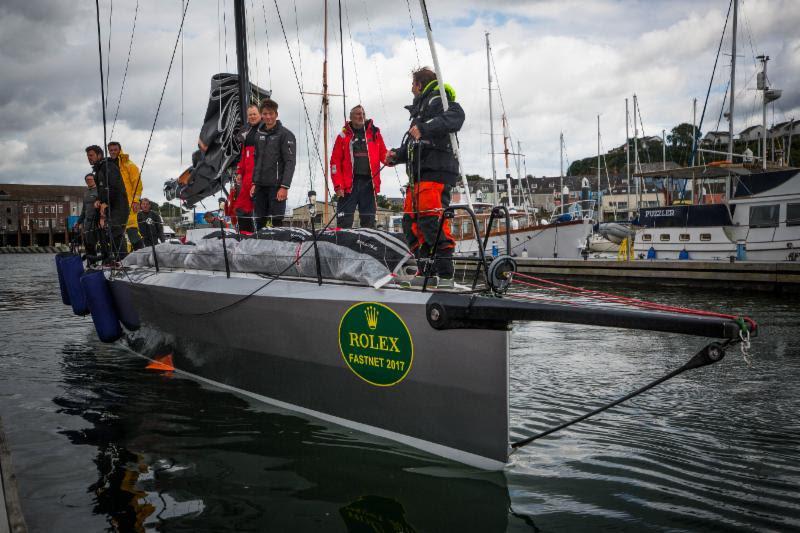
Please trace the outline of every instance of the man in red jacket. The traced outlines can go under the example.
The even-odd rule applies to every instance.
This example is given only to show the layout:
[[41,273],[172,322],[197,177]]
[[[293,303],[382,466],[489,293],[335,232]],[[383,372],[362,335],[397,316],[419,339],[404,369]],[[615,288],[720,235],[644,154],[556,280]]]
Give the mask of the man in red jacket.
[[375,228],[376,196],[380,191],[380,165],[385,162],[387,149],[379,129],[374,125],[372,120],[366,120],[365,110],[360,104],[350,110],[350,121],[346,123],[336,139],[330,161],[331,175],[335,193],[339,198],[337,217],[339,228],[352,228],[355,210],[359,210],[360,226],[366,228]]
[[236,171],[236,184],[228,204],[228,213],[233,223],[237,223],[240,231],[253,232],[253,202],[250,192],[253,183],[252,178],[254,166],[255,146],[255,134],[261,122],[261,116],[257,104],[250,104],[247,111],[247,125],[239,132],[239,140],[241,144],[241,156]]

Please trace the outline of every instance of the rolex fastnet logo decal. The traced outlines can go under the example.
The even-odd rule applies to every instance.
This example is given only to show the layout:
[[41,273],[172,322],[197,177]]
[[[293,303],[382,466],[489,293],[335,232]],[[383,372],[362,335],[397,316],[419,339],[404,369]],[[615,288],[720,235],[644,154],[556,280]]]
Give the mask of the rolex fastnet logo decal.
[[413,360],[413,341],[406,325],[397,313],[387,306],[376,302],[363,302],[354,305],[347,310],[341,320],[339,330],[339,348],[346,364],[355,374],[368,383],[377,386],[390,386],[395,385],[404,379],[410,370]]

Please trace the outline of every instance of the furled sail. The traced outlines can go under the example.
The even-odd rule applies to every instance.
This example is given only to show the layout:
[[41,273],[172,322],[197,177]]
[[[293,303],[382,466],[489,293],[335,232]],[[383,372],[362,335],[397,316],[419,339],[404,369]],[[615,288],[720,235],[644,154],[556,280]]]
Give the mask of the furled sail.
[[[198,150],[192,154],[192,166],[187,169],[177,178],[165,181],[164,192],[168,200],[179,199],[186,208],[191,208],[203,199],[225,189],[226,184],[232,180],[234,166],[239,160],[240,144],[236,134],[242,126],[238,85],[238,75],[223,73],[212,76],[208,107],[198,141]],[[250,83],[250,101],[257,103],[271,96],[271,92]]]

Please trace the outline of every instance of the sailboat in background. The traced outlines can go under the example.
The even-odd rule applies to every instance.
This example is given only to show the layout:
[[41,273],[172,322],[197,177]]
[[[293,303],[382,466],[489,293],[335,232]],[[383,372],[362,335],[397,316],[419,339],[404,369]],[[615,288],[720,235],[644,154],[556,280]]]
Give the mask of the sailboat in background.
[[[505,197],[499,194],[494,137],[493,88],[492,72],[494,65],[489,36],[487,31],[485,35],[487,60],[488,100],[490,134],[490,152],[492,167],[493,203],[471,203],[482,234],[487,235],[484,253],[496,256],[502,254],[534,258],[552,258],[573,259],[580,258],[587,249],[592,232],[595,202],[583,200],[570,203],[562,197],[557,210],[549,220],[537,219],[526,196],[527,177],[521,175],[517,166],[517,180],[519,196],[522,200],[521,212],[514,203],[514,181],[511,175],[510,155],[521,156],[521,154],[512,154],[508,146],[511,141],[508,121],[504,106],[502,116],[505,171]],[[466,215],[457,215],[452,226],[452,231],[456,244],[456,253],[476,256],[478,251],[472,219]],[[491,212],[498,205],[504,205],[508,211],[510,227],[506,228],[506,220],[502,217],[497,218],[497,225],[490,228]],[[561,159],[561,187],[563,192],[563,134],[560,147]],[[510,233],[510,247],[506,237],[506,232]]]
[[[667,190],[672,191],[675,184],[686,183],[680,190],[688,189],[691,199],[662,207],[640,208],[634,248],[636,255],[643,258],[664,259],[791,261],[800,260],[800,169],[784,166],[782,161],[768,165],[766,139],[762,144],[761,154],[755,156],[748,150],[741,154],[734,153],[734,134],[737,30],[739,0],[732,0],[733,17],[732,21],[731,64],[728,118],[729,122],[728,153],[699,147],[696,152],[726,156],[726,160],[674,170],[639,173],[636,183],[645,178],[667,178],[669,185]],[[757,77],[757,88],[762,94],[762,128],[767,132],[766,110],[768,104],[781,96],[781,91],[770,88],[767,76],[768,56],[759,56],[762,68]],[[721,202],[715,202],[715,195],[704,193],[706,187],[719,186]]]

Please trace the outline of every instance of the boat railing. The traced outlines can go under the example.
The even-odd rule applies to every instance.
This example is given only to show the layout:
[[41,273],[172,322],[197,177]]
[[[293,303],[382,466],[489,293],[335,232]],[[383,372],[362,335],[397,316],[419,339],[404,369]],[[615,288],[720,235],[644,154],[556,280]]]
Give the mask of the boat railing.
[[[458,206],[450,206],[444,209],[441,215],[436,237],[433,242],[438,243],[444,230],[444,224],[454,219],[456,210],[464,211],[471,218],[475,233],[475,240],[478,248],[479,260],[476,271],[476,278],[475,282],[477,282],[477,275],[482,267],[484,271],[485,279],[489,280],[489,273],[485,253],[485,247],[488,241],[488,236],[494,221],[500,212],[504,212],[506,223],[507,242],[510,250],[510,238],[509,227],[510,217],[507,209],[503,206],[497,206],[492,209],[486,234],[482,245],[480,231],[477,218],[473,210],[468,206],[456,205]],[[422,291],[426,291],[429,280],[433,275],[433,269],[438,253],[438,247],[432,245],[429,257],[425,259],[422,270],[424,277]]]
[[[511,220],[510,213],[507,207],[502,205],[499,205],[494,207],[491,211],[483,241],[482,250],[486,250],[493,226],[495,220],[500,218],[501,213],[504,217],[505,225],[506,253],[511,254],[511,238],[510,234]],[[472,287],[473,291],[477,285],[478,275],[480,271],[481,264],[477,264],[475,272]],[[485,265],[485,260],[483,262]]]
[[565,222],[569,220],[563,220],[564,215],[571,215],[570,221],[585,219],[594,219],[597,204],[597,200],[580,200],[560,205],[550,217],[550,223]]

